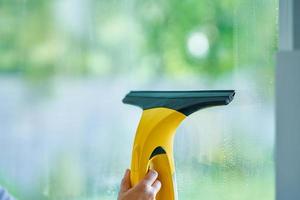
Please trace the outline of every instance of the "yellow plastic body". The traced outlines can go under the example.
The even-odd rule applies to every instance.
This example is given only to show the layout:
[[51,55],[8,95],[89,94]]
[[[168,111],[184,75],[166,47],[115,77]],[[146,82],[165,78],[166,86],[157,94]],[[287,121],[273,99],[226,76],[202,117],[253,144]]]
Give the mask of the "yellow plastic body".
[[[159,174],[158,178],[162,183],[162,187],[155,200],[175,200],[177,195],[177,190],[174,179],[175,175],[175,168],[173,154],[173,140],[176,129],[186,116],[178,111],[166,108],[154,108],[143,111],[142,115],[136,134],[132,153],[131,170],[131,182],[132,186],[136,185],[139,181],[143,179],[149,169],[155,169]],[[151,154],[157,147],[161,147],[165,150],[166,154],[158,154],[150,159]]]

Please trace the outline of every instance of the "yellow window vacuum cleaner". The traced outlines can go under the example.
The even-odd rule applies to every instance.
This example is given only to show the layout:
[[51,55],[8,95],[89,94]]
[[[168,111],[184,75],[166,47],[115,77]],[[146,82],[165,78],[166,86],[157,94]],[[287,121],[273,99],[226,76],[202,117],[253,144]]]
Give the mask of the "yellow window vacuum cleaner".
[[214,106],[227,105],[232,101],[235,94],[235,90],[214,90],[210,91],[131,91],[123,100],[124,103],[141,107],[143,111],[140,122],[138,126],[133,147],[131,166],[131,182],[132,186],[136,185],[141,179],[143,179],[149,169],[153,169],[157,171],[159,175],[158,179],[162,182],[162,187],[156,198],[158,200],[173,200],[177,199],[177,192],[175,178],[175,168],[173,154],[173,140],[176,129],[185,118],[191,114],[201,109]]

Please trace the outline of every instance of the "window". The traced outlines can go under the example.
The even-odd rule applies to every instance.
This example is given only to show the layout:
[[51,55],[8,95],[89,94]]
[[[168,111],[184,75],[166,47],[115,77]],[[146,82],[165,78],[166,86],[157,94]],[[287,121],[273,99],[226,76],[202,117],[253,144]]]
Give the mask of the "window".
[[277,49],[278,0],[230,0],[216,1],[144,0],[102,1],[68,0],[42,1],[28,0],[24,1],[0,1],[0,119],[1,123],[0,146],[0,183],[21,199],[116,199],[119,183],[124,170],[129,166],[133,138],[141,110],[122,104],[121,100],[129,90],[138,89],[166,90],[197,89],[234,89],[238,92],[233,103],[226,107],[211,108],[191,115],[181,126],[177,132],[174,146],[179,199],[217,199],[231,200],[274,199],[274,99],[274,56]]

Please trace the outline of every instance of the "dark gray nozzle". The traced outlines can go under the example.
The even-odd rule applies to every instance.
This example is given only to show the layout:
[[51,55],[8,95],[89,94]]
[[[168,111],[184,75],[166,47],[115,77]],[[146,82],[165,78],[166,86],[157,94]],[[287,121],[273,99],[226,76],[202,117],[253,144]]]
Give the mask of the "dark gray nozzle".
[[154,108],[163,107],[179,111],[180,112],[187,116],[203,108],[215,106],[226,105],[230,103],[233,99],[235,94],[235,90],[205,90],[201,91],[132,91],[123,99],[123,103],[139,106],[144,110]]

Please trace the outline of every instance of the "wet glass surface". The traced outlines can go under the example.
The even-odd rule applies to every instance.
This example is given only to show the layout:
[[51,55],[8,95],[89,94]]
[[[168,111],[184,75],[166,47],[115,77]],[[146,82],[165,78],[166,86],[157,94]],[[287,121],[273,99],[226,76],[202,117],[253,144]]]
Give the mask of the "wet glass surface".
[[260,199],[269,200],[274,199],[274,75],[274,56],[277,46],[277,0],[247,0],[205,1],[191,0],[187,1],[171,0],[154,1],[128,0],[117,1],[75,0],[38,1],[28,0],[24,1],[0,1],[0,183],[19,199],[41,200],[46,199],[100,200],[116,199],[119,183],[125,170],[130,164],[131,148],[135,131],[142,111],[138,108],[122,104],[121,100],[129,90],[169,90],[236,89],[235,100],[229,106],[206,109],[190,115],[179,128],[176,134],[174,148],[179,199],[236,200]]

